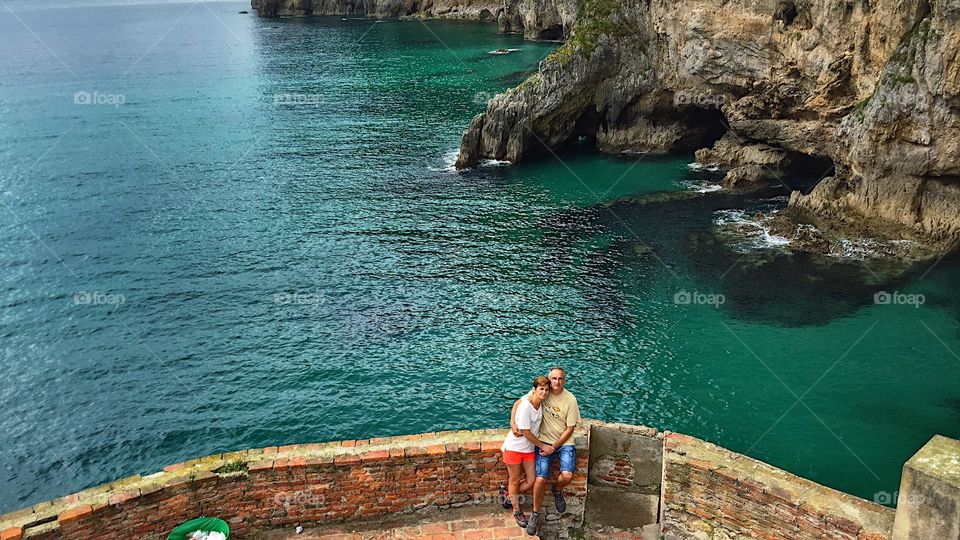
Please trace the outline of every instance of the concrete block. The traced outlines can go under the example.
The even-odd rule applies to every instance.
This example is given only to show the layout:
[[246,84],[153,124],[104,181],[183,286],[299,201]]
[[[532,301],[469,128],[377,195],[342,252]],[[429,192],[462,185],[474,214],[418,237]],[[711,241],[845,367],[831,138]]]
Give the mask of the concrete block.
[[586,523],[608,525],[625,529],[642,527],[657,522],[659,509],[659,496],[625,492],[619,489],[596,486],[588,486],[587,499],[585,514]]
[[893,540],[960,539],[960,441],[936,435],[904,465],[901,481],[894,524]]

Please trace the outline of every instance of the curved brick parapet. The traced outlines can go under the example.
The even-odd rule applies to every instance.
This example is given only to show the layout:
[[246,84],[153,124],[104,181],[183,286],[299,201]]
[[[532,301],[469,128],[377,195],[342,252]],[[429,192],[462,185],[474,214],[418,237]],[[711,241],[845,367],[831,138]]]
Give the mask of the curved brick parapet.
[[674,540],[702,538],[750,538],[774,540],[835,539],[840,540],[885,540],[891,538],[895,510],[815,483],[764,463],[695,438],[680,434],[670,434],[665,437],[664,452],[664,487],[662,493],[662,531],[667,539]]
[[[280,539],[297,523],[320,530],[383,530],[394,517],[411,514],[419,520],[430,515],[451,527],[458,512],[496,509],[496,492],[506,477],[499,450],[504,430],[451,431],[447,432],[265,448],[213,455],[169,466],[156,474],[130,477],[0,516],[0,540],[90,540],[113,538],[162,539],[182,521],[202,515],[219,517],[229,522],[233,540],[256,538],[267,531],[280,532]],[[912,475],[905,478],[904,515],[896,515],[900,534],[893,533],[895,510],[820,485],[758,461],[692,437],[651,428],[586,420],[573,435],[577,446],[577,473],[567,493],[567,511],[559,516],[549,495],[543,507],[547,521],[542,531],[553,538],[565,532],[582,536],[598,531],[603,538],[613,533],[675,540],[734,537],[773,540],[803,540],[819,538],[870,540],[926,538],[918,524],[951,531],[960,502],[956,469],[960,442],[937,437],[907,465]],[[487,507],[451,511],[450,507],[468,507],[474,505]],[[499,520],[503,532],[517,532]]]
[[[163,471],[145,476],[136,475],[0,516],[0,540],[40,539],[55,540],[114,538],[163,539],[179,523],[200,515],[220,517],[230,523],[232,539],[241,540],[264,530],[284,526],[338,523],[414,512],[425,509],[491,503],[506,477],[499,450],[505,432],[501,430],[457,431],[255,449],[217,454],[165,467]],[[577,435],[579,468],[586,470],[586,438],[583,430]],[[582,476],[572,491],[572,499],[583,499],[586,481]]]

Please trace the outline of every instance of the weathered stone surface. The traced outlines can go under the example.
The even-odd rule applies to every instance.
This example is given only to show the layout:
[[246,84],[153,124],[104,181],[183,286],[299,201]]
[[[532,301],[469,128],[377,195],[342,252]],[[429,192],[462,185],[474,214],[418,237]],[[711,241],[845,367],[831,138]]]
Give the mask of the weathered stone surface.
[[577,4],[571,0],[548,0],[544,1],[518,0],[507,2],[492,0],[429,0],[425,2],[411,0],[251,0],[251,5],[260,17],[301,17],[315,15],[342,15],[367,16],[378,19],[404,17],[462,19],[486,22],[497,22],[503,32],[523,33],[528,39],[560,39],[568,36],[576,16]]
[[897,501],[897,512],[894,527],[893,540],[916,540],[936,538],[960,538],[960,441],[937,435],[933,438],[905,464]]
[[663,452],[663,441],[655,436],[656,430],[634,426],[614,425],[592,425],[590,429],[590,440],[586,521],[596,525],[608,525],[624,528],[636,528],[657,522],[662,476]]
[[735,167],[727,172],[722,182],[722,186],[729,189],[744,190],[748,190],[760,188],[767,185],[767,179],[771,174],[761,166],[754,164],[748,164]]
[[637,528],[657,522],[660,497],[655,495],[631,493],[616,489],[597,486],[588,486],[588,502],[586,508],[585,519],[588,523],[605,525],[623,528]]

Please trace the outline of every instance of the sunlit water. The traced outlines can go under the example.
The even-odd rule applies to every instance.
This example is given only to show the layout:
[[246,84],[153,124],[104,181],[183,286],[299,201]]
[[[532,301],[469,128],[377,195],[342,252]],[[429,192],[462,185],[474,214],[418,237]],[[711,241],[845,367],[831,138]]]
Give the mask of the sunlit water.
[[[496,34],[494,26],[447,22],[375,22],[359,19],[261,20],[237,3],[35,9],[15,1],[0,16],[6,50],[0,65],[0,265],[3,278],[0,383],[0,512],[196,456],[239,448],[461,428],[504,426],[512,398],[549,365],[565,365],[585,416],[644,424],[690,433],[863,497],[897,490],[901,464],[934,433],[960,436],[958,301],[955,295],[960,264],[952,257],[891,283],[869,265],[790,256],[787,246],[729,245],[713,234],[716,222],[778,204],[704,192],[692,200],[649,202],[637,198],[655,192],[705,191],[704,174],[686,168],[690,156],[638,162],[573,152],[562,163],[549,156],[515,167],[493,165],[458,174],[449,169],[461,132],[490,96],[518,83],[553,47]],[[880,289],[923,295],[923,304],[874,305]],[[520,49],[508,55],[487,54],[499,48]]]

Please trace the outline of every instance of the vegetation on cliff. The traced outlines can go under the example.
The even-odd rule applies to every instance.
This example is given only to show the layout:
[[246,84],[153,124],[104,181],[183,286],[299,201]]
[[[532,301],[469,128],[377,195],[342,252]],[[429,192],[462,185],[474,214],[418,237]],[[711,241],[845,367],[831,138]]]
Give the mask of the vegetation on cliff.
[[578,51],[588,59],[595,49],[601,36],[622,37],[630,33],[630,27],[616,16],[620,3],[616,0],[585,0],[578,5],[577,16],[577,23],[569,40],[550,54],[547,59],[548,62],[556,62],[562,65],[567,64]]

